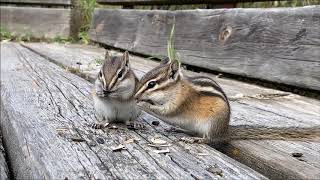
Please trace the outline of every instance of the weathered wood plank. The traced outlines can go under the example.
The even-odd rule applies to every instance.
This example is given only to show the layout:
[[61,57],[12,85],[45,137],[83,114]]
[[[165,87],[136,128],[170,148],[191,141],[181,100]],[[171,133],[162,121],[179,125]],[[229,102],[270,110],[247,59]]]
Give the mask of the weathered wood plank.
[[230,3],[249,2],[255,2],[266,1],[264,0],[97,0],[98,3],[102,4],[121,5],[170,5],[174,4],[178,5],[187,4],[205,4],[203,3],[212,4],[223,4]]
[[121,10],[95,9],[90,38],[94,41],[119,48],[126,49],[134,52],[156,56],[161,55],[166,55],[166,49],[167,39],[173,23],[176,23],[175,42],[175,47],[180,54],[183,63],[220,72],[225,72],[248,77],[257,78],[274,82],[312,89],[320,91],[320,32],[320,6],[308,6],[310,7],[292,8],[246,9],[189,10],[177,11]]
[[47,4],[54,5],[71,5],[71,0],[0,0],[0,3],[7,3],[24,4],[40,4],[49,5]]
[[[211,149],[214,153],[209,155],[211,161],[204,160],[194,155],[179,143],[170,139],[165,135],[157,131],[154,127],[143,120],[148,115],[142,114],[137,121],[146,126],[145,130],[130,130],[120,124],[118,129],[94,130],[88,127],[85,123],[92,123],[95,119],[91,96],[92,84],[72,74],[49,62],[44,58],[33,52],[16,44],[8,43],[1,45],[1,99],[5,113],[1,115],[4,139],[8,147],[9,158],[14,171],[15,178],[32,179],[44,178],[51,179],[76,179],[80,178],[91,179],[178,179],[208,178],[213,179],[221,178],[228,179],[265,179],[262,175],[207,146],[201,146],[199,150]],[[159,137],[168,141],[170,151],[167,155],[154,153],[155,149],[147,145],[152,137]],[[127,150],[116,152],[112,152],[112,147],[132,138],[136,139],[134,143],[126,144]],[[208,168],[214,164],[221,169],[223,173],[222,177],[209,171]],[[76,142],[69,139],[78,138],[84,142]]]
[[[1,128],[0,130],[0,179],[3,180],[8,180],[9,178],[9,172],[7,163],[5,157],[5,152],[2,142],[2,137]],[[2,114],[2,109],[1,112]]]
[[71,9],[49,8],[22,7],[14,7],[0,6],[1,14],[1,26],[16,35],[24,35],[31,36],[39,38],[46,37],[44,38],[65,37],[69,37],[70,33],[70,27]]
[[[271,89],[223,78],[217,78],[209,74],[204,74],[217,80],[226,92],[231,101],[232,113],[231,125],[261,125],[273,127],[288,127],[292,126],[305,127],[315,127],[320,125],[320,119],[319,115],[320,107],[320,101],[286,92]],[[228,147],[223,151],[228,155],[241,161],[264,174],[274,179],[318,179],[320,170],[319,169],[320,164],[319,157],[320,142],[298,142],[272,141],[232,141]],[[72,45],[63,45],[39,43],[29,43],[24,45],[29,48],[54,62],[74,69],[78,68],[81,73],[88,75],[90,80],[94,79],[100,66],[97,63],[103,56],[106,50],[90,46]],[[139,77],[157,65],[159,63],[152,61],[134,56],[130,57],[131,66]],[[161,121],[160,126],[154,127],[157,131],[161,132],[170,139],[178,139],[184,134],[171,134],[164,131],[169,127]],[[198,145],[180,143],[182,147],[193,149],[192,151],[197,152]],[[158,119],[147,114],[142,118],[150,124]],[[303,157],[297,159],[290,154],[294,152],[298,152],[303,153]],[[205,148],[198,151],[211,154],[211,149]],[[194,76],[199,74],[188,71],[184,71],[189,75]],[[211,162],[210,157],[205,156],[200,158]],[[81,65],[77,65],[79,61]],[[117,54],[117,52],[111,52]]]

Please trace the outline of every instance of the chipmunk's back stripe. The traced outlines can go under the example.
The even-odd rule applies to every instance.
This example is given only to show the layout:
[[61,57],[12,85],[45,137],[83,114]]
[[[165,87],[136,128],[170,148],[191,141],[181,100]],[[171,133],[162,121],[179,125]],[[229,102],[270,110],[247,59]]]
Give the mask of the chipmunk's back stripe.
[[216,82],[212,79],[208,77],[202,76],[198,77],[193,77],[189,78],[194,85],[200,86],[199,90],[202,91],[206,91],[219,94],[221,97],[225,99],[225,101],[228,101],[226,95],[222,89],[218,84],[217,82]]

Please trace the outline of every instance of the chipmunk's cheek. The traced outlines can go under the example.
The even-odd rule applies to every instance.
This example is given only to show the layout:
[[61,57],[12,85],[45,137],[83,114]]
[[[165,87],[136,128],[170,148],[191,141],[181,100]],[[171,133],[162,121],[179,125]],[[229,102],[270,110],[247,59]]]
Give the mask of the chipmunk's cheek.
[[146,110],[147,108],[147,110],[150,109],[150,104],[147,103],[142,101],[139,101],[137,104],[137,106]]

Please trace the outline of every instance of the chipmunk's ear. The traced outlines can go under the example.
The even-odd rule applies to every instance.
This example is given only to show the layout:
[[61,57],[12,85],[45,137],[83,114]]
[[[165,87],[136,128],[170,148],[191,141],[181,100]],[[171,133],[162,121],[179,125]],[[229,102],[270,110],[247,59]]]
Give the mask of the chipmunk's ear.
[[170,64],[170,78],[174,79],[175,80],[178,78],[180,69],[180,62],[177,60],[173,60]]
[[123,60],[125,61],[125,65],[128,66],[129,64],[129,52],[127,51],[125,51],[123,55]]
[[105,55],[105,60],[109,59],[110,58],[109,51],[107,49]]

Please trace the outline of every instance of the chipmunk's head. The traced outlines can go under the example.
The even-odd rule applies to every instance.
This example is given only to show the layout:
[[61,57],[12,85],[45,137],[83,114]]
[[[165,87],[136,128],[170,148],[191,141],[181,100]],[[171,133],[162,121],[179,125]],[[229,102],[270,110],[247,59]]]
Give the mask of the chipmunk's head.
[[127,50],[122,56],[110,56],[108,52],[106,52],[105,59],[104,63],[103,63],[98,75],[95,85],[96,85],[97,95],[101,97],[109,97],[125,99],[132,97],[135,89],[135,78],[129,66],[129,54]]
[[178,86],[182,76],[180,69],[180,63],[176,60],[171,61],[167,58],[158,66],[153,69],[143,76],[138,85],[136,91],[135,97],[139,106],[147,110],[149,110],[157,114],[164,115],[168,114],[175,109],[174,105],[177,95],[180,91]]

